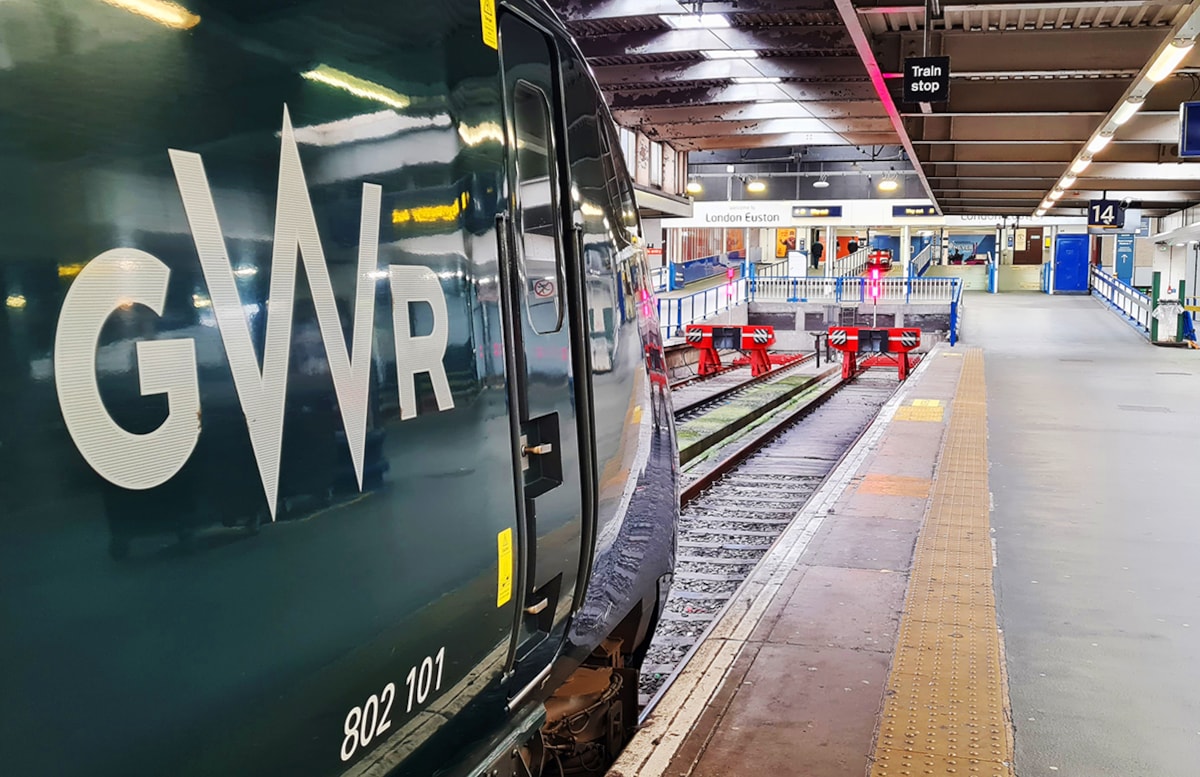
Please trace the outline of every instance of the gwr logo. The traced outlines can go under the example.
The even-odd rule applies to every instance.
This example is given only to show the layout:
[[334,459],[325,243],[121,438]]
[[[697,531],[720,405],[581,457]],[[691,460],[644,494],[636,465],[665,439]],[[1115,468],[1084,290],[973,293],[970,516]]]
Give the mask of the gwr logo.
[[[382,188],[363,183],[353,329],[350,353],[343,337],[330,278],[289,115],[285,105],[264,355],[260,370],[203,163],[198,154],[171,149],[169,154],[247,425],[271,515],[275,517],[298,253],[303,261],[358,483],[362,487]],[[170,269],[153,255],[134,248],[114,248],[95,257],[76,278],[66,296],[57,327],[54,360],[57,393],[67,428],[84,458],[106,480],[128,489],[151,489],[171,479],[189,459],[202,429],[194,339],[184,338],[137,342],[137,360],[142,395],[167,394],[169,410],[166,420],[151,433],[133,434],[119,426],[105,410],[97,384],[95,361],[101,327],[115,310],[138,303],[162,316]],[[443,363],[448,335],[447,304],[437,277],[428,267],[389,265],[401,419],[416,417],[415,375],[429,374],[440,412],[455,407]],[[409,305],[426,302],[434,313],[431,334],[414,338],[410,329]]]

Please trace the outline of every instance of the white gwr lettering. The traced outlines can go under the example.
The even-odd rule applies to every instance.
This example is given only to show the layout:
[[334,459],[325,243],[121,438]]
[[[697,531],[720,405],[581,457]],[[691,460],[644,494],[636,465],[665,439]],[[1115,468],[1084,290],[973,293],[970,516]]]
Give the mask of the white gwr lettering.
[[[348,352],[290,118],[284,110],[269,301],[262,369],[257,358],[201,157],[196,153],[168,150],[247,426],[271,516],[275,517],[298,256],[303,261],[358,484],[362,488],[382,189],[375,184],[363,184],[353,330]],[[200,432],[200,400],[192,339],[139,342],[136,350],[143,394],[167,393],[169,406],[168,419],[152,433],[135,436],[117,425],[102,404],[95,375],[95,356],[100,330],[113,311],[130,303],[144,304],[161,316],[170,269],[155,257],[135,249],[113,249],[93,259],[71,285],[60,315],[55,348],[56,387],[69,433],[89,464],[108,481],[130,489],[150,489],[171,479],[189,458]],[[449,332],[447,304],[437,276],[426,267],[391,265],[388,270],[392,295],[401,419],[416,417],[415,375],[429,374],[440,412],[455,407],[443,363]],[[433,311],[433,332],[414,338],[409,327],[409,305],[426,302]]]
[[166,393],[168,400],[168,417],[157,429],[146,434],[132,434],[115,423],[106,410],[100,396],[95,369],[98,341],[103,324],[116,309],[140,303],[162,316],[170,269],[153,255],[134,249],[117,247],[99,255],[83,268],[67,292],[57,327],[54,356],[56,386],[64,421],[81,453],[95,471],[114,484],[136,490],[152,488],[172,478],[189,458],[200,433],[199,412],[200,408],[194,342],[191,338],[137,342],[136,350],[142,396]]

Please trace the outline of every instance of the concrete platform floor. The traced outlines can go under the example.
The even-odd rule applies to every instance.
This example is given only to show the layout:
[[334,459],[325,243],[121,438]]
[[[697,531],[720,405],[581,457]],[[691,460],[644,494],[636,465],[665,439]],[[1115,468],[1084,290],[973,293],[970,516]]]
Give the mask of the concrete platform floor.
[[1200,773],[1200,411],[1200,352],[1155,348],[1092,298],[1035,294],[967,295],[962,341],[985,348],[994,526],[999,566],[995,576],[1016,730],[1016,764],[1018,777],[1190,777]]
[[[1186,777],[1200,773],[1200,514],[1195,503],[1200,462],[1200,352],[1155,348],[1092,298],[1011,293],[966,295],[962,348],[936,350],[927,367],[908,383],[777,543],[615,768],[613,774],[712,777],[764,773],[774,775],[999,775],[1023,777]],[[1008,699],[988,691],[1001,663],[996,625],[1002,635]],[[984,364],[962,372],[986,390],[963,396],[957,363],[977,362],[980,346]],[[954,443],[964,409],[977,420]],[[988,506],[997,566],[993,570],[986,522]]]

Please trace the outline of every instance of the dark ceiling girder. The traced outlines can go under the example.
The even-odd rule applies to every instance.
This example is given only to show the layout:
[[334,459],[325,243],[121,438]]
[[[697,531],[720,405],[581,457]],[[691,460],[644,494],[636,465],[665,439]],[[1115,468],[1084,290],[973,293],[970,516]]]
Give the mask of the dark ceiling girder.
[[770,118],[765,120],[745,121],[708,122],[699,121],[672,123],[658,122],[647,130],[651,138],[671,140],[711,137],[716,135],[781,134],[792,132],[810,133],[871,133],[883,135],[891,131],[890,123],[885,119],[827,120],[811,118]]
[[623,110],[636,108],[688,106],[728,103],[747,103],[786,99],[802,102],[841,101],[873,101],[874,91],[869,84],[860,82],[836,83],[735,84],[727,86],[703,86],[659,87],[642,90],[619,90],[614,93],[610,104],[613,110]]
[[895,133],[847,133],[840,135],[833,133],[826,133],[822,135],[798,133],[753,135],[720,135],[708,138],[694,138],[677,141],[672,144],[683,150],[742,149],[752,147],[767,147],[771,148],[816,145],[836,145],[845,142],[862,145],[883,145],[895,142]]
[[[991,71],[999,73],[1014,70],[1038,71],[1103,70],[1140,70],[1163,38],[1164,30],[1154,28],[1118,28],[1095,27],[1064,30],[1056,29],[1009,30],[990,33],[956,30],[931,33],[931,50],[951,58],[952,72]],[[886,71],[899,72],[904,56],[920,56],[923,45],[922,32],[906,32],[878,37],[877,41]]]
[[[598,20],[669,14],[679,14],[681,4],[671,0],[551,0],[564,20]],[[824,0],[739,0],[735,2],[705,1],[704,8],[705,13],[770,13],[774,14],[805,13],[828,10],[828,3]]]
[[[691,122],[752,121],[776,118],[798,118],[815,117],[827,122],[829,127],[842,126],[842,122],[885,119],[882,108],[877,102],[864,101],[850,102],[810,102],[800,103],[786,101],[781,102],[726,103],[683,107],[669,107],[638,109],[620,109],[612,111],[616,120],[624,126],[646,128],[663,125]],[[889,143],[896,143],[893,136]]]

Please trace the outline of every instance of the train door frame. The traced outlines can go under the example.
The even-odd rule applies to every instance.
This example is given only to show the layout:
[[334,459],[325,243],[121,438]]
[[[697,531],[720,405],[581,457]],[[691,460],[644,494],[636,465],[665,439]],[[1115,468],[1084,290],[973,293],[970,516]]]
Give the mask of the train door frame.
[[[594,543],[595,476],[590,369],[581,260],[581,231],[570,208],[570,167],[558,48],[553,34],[543,24],[503,4],[498,9],[499,48],[506,149],[504,162],[507,184],[504,211],[497,218],[506,362],[518,521],[514,620],[506,669],[510,708],[515,708],[548,678],[564,641],[572,617],[581,605],[590,567],[587,557]],[[555,228],[558,328],[544,333],[533,323],[527,288],[529,281],[519,159],[516,95],[519,90],[539,92],[546,108],[549,133],[546,152],[552,170],[547,180]],[[578,516],[574,565],[569,557],[556,578],[538,580],[540,550],[544,538],[538,525],[536,497],[564,485],[565,468],[578,466]],[[535,416],[529,402],[536,392],[529,365],[537,336],[562,332],[564,326],[575,448],[564,452],[558,414]],[[506,30],[511,35],[532,33],[544,41],[548,77],[544,85],[514,71],[522,64],[529,64],[541,51],[522,47],[505,57]],[[575,577],[570,590],[552,585],[554,579],[564,580],[569,573]],[[568,613],[559,613],[568,597],[571,603]],[[556,470],[559,484],[552,484]]]

